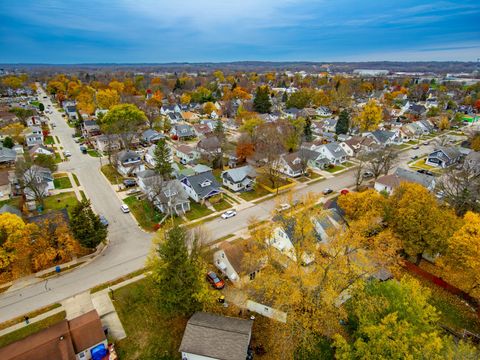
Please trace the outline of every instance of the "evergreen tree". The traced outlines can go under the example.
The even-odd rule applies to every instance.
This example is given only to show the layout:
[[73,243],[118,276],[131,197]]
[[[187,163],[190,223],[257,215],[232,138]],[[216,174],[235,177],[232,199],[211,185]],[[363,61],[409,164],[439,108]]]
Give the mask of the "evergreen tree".
[[209,296],[208,285],[204,279],[205,273],[202,262],[199,256],[199,247],[195,240],[190,251],[187,247],[188,235],[186,229],[176,226],[168,230],[159,233],[159,243],[157,251],[158,257],[153,260],[152,269],[152,278],[156,287],[157,296],[156,299],[159,306],[165,313],[172,316],[177,315],[188,316],[202,309]]
[[339,116],[339,118],[336,125],[336,129],[335,130],[336,134],[345,134],[348,132],[349,128],[350,117],[349,114],[346,110],[342,110]]
[[14,142],[12,138],[10,137],[6,137],[3,141],[3,146],[10,149],[13,148],[14,144]]
[[39,103],[39,111],[42,112],[45,110],[44,104],[43,103]]
[[106,226],[101,222],[99,216],[95,214],[91,208],[89,200],[83,200],[73,208],[70,223],[70,227],[74,236],[79,242],[83,246],[87,248],[94,248],[101,243],[106,240],[107,234]]
[[304,131],[304,137],[306,142],[310,142],[313,141],[313,135],[312,131],[311,126],[312,123],[310,118],[307,118],[305,122]]
[[214,135],[218,138],[221,143],[224,141],[225,137],[225,132],[223,123],[221,120],[217,120],[216,127],[215,125],[214,131]]
[[286,91],[285,91],[282,96],[282,101],[283,103],[287,103],[288,99],[288,95]]
[[170,179],[172,172],[172,168],[171,164],[169,160],[171,156],[171,151],[167,144],[165,139],[160,139],[156,145],[154,152],[155,167],[155,171],[160,175],[166,180]]
[[253,103],[254,105],[254,110],[260,113],[269,113],[271,110],[272,104],[270,100],[270,92],[268,87],[266,86],[259,86],[257,89]]

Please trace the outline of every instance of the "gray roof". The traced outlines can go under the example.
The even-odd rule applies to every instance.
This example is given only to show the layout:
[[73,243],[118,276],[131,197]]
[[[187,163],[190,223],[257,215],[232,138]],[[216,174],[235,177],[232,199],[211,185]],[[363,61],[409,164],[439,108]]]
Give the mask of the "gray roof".
[[222,172],[222,178],[227,178],[236,183],[238,183],[242,181],[247,177],[253,178],[257,175],[256,174],[255,170],[250,165],[246,165],[246,166],[236,168],[228,170]]
[[393,138],[395,137],[395,133],[390,131],[382,130],[378,130],[371,132],[371,135],[379,142],[383,144],[385,144],[388,140]]
[[0,209],[0,214],[9,213],[22,217],[22,213],[21,212],[18,208],[5,204]]
[[142,136],[146,141],[150,141],[153,139],[160,139],[165,137],[164,135],[152,129],[147,129],[149,130],[145,130],[142,134]]
[[8,148],[0,148],[0,163],[15,161],[16,159],[17,154],[16,151]]
[[127,150],[129,151],[123,150],[125,151],[121,151],[118,155],[118,160],[123,163],[129,159],[141,159],[140,155],[139,155],[133,151]]
[[220,185],[216,179],[212,172],[204,172],[199,174],[198,174],[181,178],[182,183],[188,182],[195,192],[201,199],[209,195],[213,191],[220,192]]
[[337,159],[348,156],[347,155],[347,154],[338,142],[331,142],[333,143],[328,143],[324,145],[332,154]]
[[424,174],[408,170],[401,168],[397,168],[394,174],[401,179],[400,180],[400,181],[404,181],[417,183],[420,184],[425,187],[428,188],[434,184],[434,178],[435,177]]
[[430,154],[429,156],[438,151],[440,151],[445,155],[449,158],[447,159],[453,160],[457,158],[461,155],[461,153],[457,148],[451,147],[440,147]]
[[207,313],[197,312],[188,321],[180,347],[179,351],[203,356],[216,359],[229,360],[246,360],[248,348],[250,341],[253,321],[249,320],[228,317]]
[[202,164],[198,164],[193,167],[194,174],[198,174],[206,172],[212,171],[212,168],[206,165]]
[[186,124],[177,124],[176,126],[175,124],[175,129],[177,136],[188,137],[193,137],[195,136],[195,132],[193,128],[190,125]]

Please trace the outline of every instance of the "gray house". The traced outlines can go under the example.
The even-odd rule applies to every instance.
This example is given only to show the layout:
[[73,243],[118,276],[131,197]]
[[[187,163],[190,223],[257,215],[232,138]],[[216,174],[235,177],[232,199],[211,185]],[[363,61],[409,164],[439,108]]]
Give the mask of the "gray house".
[[165,137],[164,135],[152,129],[147,129],[149,130],[145,130],[142,134],[142,140],[148,143],[155,143],[162,139],[166,138]]
[[133,151],[128,150],[128,151],[124,150],[119,153],[117,163],[117,169],[119,173],[125,176],[131,176],[146,169],[143,163],[140,155]]
[[241,167],[232,169],[224,171],[221,174],[222,181],[224,186],[236,192],[239,191],[248,191],[252,190],[255,181],[256,173],[254,169],[249,165]]
[[188,124],[177,124],[172,127],[171,134],[177,136],[180,140],[195,138],[196,134],[194,128]]
[[204,360],[208,359],[229,360],[243,360],[247,359],[251,337],[253,321],[244,319],[228,317],[209,313],[197,312],[188,320],[179,350],[182,354],[182,360]]
[[462,156],[461,152],[457,149],[452,147],[441,147],[429,154],[425,162],[428,165],[437,167],[444,168],[448,167],[458,162]]
[[183,187],[187,193],[189,197],[193,199],[196,203],[202,203],[209,198],[216,195],[221,194],[220,184],[218,182],[212,172],[205,172],[189,176],[184,176],[180,178]]
[[15,163],[17,154],[16,151],[8,148],[0,147],[0,164],[4,165],[5,164],[11,164]]

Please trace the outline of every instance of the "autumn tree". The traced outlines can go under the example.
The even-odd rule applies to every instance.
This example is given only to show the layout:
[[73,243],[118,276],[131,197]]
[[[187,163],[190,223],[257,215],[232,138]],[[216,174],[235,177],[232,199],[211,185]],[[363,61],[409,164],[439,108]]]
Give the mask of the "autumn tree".
[[172,176],[173,169],[170,161],[171,157],[171,150],[167,144],[165,139],[160,139],[156,144],[154,152],[155,170],[157,174],[161,175],[164,180],[169,180]]
[[215,104],[211,102],[206,102],[203,106],[203,112],[204,114],[209,115],[214,111],[216,110]]
[[146,114],[133,104],[121,104],[119,105],[114,105],[104,117],[102,121],[102,128],[107,132],[120,135],[123,143],[126,149],[130,148],[133,139],[139,128],[147,122]]
[[236,150],[236,155],[240,162],[244,162],[244,161],[255,153],[255,150],[254,145],[251,138],[246,134],[242,134],[239,139],[237,143]]
[[1,129],[2,133],[11,137],[16,141],[19,143],[23,143],[24,139],[22,135],[23,132],[25,128],[26,127],[22,124],[17,122],[5,126]]
[[34,112],[32,109],[28,109],[20,108],[15,107],[15,108],[10,109],[9,112],[14,114],[22,123],[24,125],[26,125],[26,120],[31,117],[34,116]]
[[456,231],[448,241],[447,250],[441,259],[445,272],[444,276],[451,281],[455,285],[480,301],[480,245],[479,241],[480,237],[480,214],[468,211],[464,216],[463,221],[463,226]]
[[257,117],[253,117],[244,121],[243,125],[238,129],[242,132],[244,132],[249,135],[252,139],[255,139],[257,134],[257,128],[265,123],[261,118]]
[[76,96],[77,106],[78,110],[80,110],[84,111],[89,114],[93,114],[95,110],[95,103],[94,99],[95,95],[95,89],[89,86],[81,86],[78,95]]
[[10,88],[15,90],[20,88],[22,87],[24,82],[22,79],[22,78],[15,76],[6,76],[8,77],[3,77],[1,80],[2,83],[5,87]]
[[377,129],[383,118],[383,114],[381,106],[374,100],[369,100],[355,120],[359,127],[361,131],[372,131]]
[[366,169],[372,173],[375,180],[382,174],[386,175],[390,171],[394,164],[395,159],[397,158],[397,154],[393,147],[380,147],[373,150],[359,154],[359,158],[366,163]]
[[270,123],[259,126],[255,139],[255,151],[260,159],[264,161],[263,167],[260,171],[273,189],[278,188],[278,183],[280,179],[280,174],[278,170],[278,163],[280,156],[284,151],[284,148],[282,142],[282,137],[276,124]]
[[100,109],[110,109],[115,105],[119,104],[120,102],[120,96],[116,89],[105,89],[103,90],[99,90],[96,95],[96,100],[97,104]]
[[446,130],[450,128],[450,124],[449,120],[447,116],[442,116],[439,121],[438,126],[439,129],[442,130]]
[[364,191],[351,193],[338,197],[338,204],[345,213],[346,217],[351,220],[358,220],[364,217],[379,219],[383,219],[387,204],[387,199],[382,195],[372,189]]
[[[177,315],[188,316],[203,309],[204,304],[209,301],[210,293],[207,287],[207,283],[204,279],[205,269],[199,252],[200,250],[197,239],[190,240],[187,230],[178,226],[174,226],[173,228],[161,231],[157,233],[155,241],[155,255],[151,260],[152,274],[150,275],[155,285],[156,301],[160,309],[169,315]],[[187,244],[191,244],[189,249]]]
[[342,110],[339,116],[335,129],[336,134],[345,134],[348,132],[349,128],[350,118],[349,114],[347,110]]
[[259,113],[269,113],[271,110],[272,104],[270,98],[270,89],[266,86],[259,86],[256,91],[255,97],[253,101],[253,106],[255,111]]
[[33,160],[33,164],[34,164],[43,168],[46,168],[53,172],[57,170],[58,169],[58,165],[56,162],[54,157],[50,155],[42,154],[38,154]]
[[430,293],[428,289],[422,288],[417,281],[413,279],[404,278],[400,281],[372,282],[366,283],[364,287],[358,287],[347,304],[349,312],[349,327],[352,333],[352,341],[348,342],[345,338],[338,334],[334,335],[336,351],[335,356],[339,360],[362,359],[385,359],[424,358],[432,359],[461,358],[465,357],[450,357],[456,353],[461,353],[472,359],[479,355],[478,350],[463,341],[456,345],[451,338],[442,334],[437,324],[439,316],[435,308],[429,304]]
[[439,206],[436,198],[423,186],[415,183],[402,183],[394,191],[390,199],[389,209],[387,221],[397,235],[402,241],[403,248],[408,255],[416,257],[416,263],[419,264],[425,251],[433,256],[438,253],[443,253],[447,247],[447,241],[459,226],[459,221],[452,210],[447,208],[443,208]]
[[93,211],[89,200],[81,200],[72,210],[70,222],[70,228],[74,236],[80,244],[84,247],[92,249],[95,248],[106,240],[107,236],[107,227],[101,223],[99,215],[95,214]]
[[190,103],[191,99],[191,95],[187,93],[183,93],[180,98],[180,100],[181,104],[188,105]]

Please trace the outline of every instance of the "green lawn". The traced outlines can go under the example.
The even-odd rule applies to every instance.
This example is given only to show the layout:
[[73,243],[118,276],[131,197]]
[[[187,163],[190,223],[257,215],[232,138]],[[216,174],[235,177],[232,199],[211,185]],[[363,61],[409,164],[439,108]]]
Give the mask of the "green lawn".
[[63,193],[47,197],[44,200],[44,205],[46,210],[59,210],[67,208],[70,213],[74,206],[78,204],[78,201],[76,197],[74,192],[66,192]]
[[271,194],[265,189],[259,185],[255,185],[254,190],[252,191],[246,192],[242,192],[239,196],[243,199],[247,201],[252,201],[259,198]]
[[118,173],[116,169],[112,166],[112,165],[108,164],[107,165],[103,165],[101,168],[102,173],[107,177],[111,184],[121,184],[123,177],[122,175]]
[[80,186],[80,183],[77,176],[75,175],[77,174],[72,173],[73,178],[76,185],[76,186]]
[[23,339],[39,331],[50,327],[65,319],[66,313],[63,311],[58,313],[37,322],[25,326],[17,330],[10,333],[4,335],[0,337],[0,348],[19,340]]
[[224,199],[222,199],[222,200],[214,204],[212,204],[216,211],[220,211],[219,212],[230,208],[233,206]]
[[96,150],[92,149],[88,149],[87,151],[88,155],[92,156],[93,157],[101,157],[101,156]]
[[0,202],[0,207],[7,204],[14,207],[18,208],[20,207],[21,197],[15,197],[13,198],[1,201]]
[[327,167],[326,171],[330,173],[335,173],[337,172],[345,169],[345,167],[340,165],[335,165],[337,166],[331,167],[333,168]]
[[210,210],[205,206],[192,201],[190,204],[191,210],[186,213],[185,215],[187,219],[191,221],[208,215],[212,214],[212,211]]
[[70,179],[67,177],[59,177],[61,178],[56,178],[54,179],[54,183],[55,189],[65,189],[72,188],[72,185]]
[[52,145],[56,142],[54,142],[54,138],[50,135],[48,136],[46,136],[44,140],[44,143],[47,145]]
[[87,198],[85,192],[82,190],[80,190],[80,194],[82,198],[82,200],[87,200]]
[[55,152],[55,163],[61,163],[62,161],[62,160],[59,153],[57,152]]
[[128,337],[116,343],[116,350],[120,359],[153,359],[157,360],[180,359],[181,355],[178,351],[185,327],[188,319],[183,317],[176,317],[172,318],[159,311],[155,301],[151,300],[156,297],[152,290],[153,286],[148,278],[147,278],[118,289],[114,293],[114,305]]
[[136,219],[139,224],[144,230],[149,231],[154,231],[156,226],[164,216],[164,215],[155,208],[150,201],[146,200],[138,200],[136,196],[131,196],[124,199],[124,202],[129,206],[130,210]]
[[414,161],[408,165],[412,166],[410,167],[420,168],[433,171],[438,171],[440,170],[436,167],[425,164],[425,158]]

